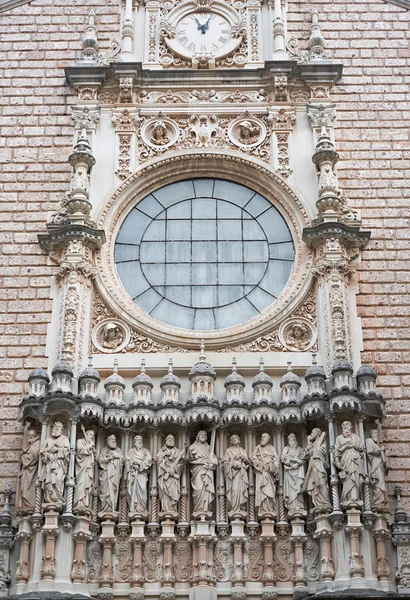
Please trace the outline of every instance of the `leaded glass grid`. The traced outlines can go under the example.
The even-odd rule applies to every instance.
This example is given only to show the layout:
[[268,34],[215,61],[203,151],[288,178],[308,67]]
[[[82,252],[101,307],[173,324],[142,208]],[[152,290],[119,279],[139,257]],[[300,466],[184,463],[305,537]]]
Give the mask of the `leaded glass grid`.
[[293,266],[294,248],[290,232],[282,216],[267,199],[250,188],[225,180],[206,178],[185,180],[162,187],[139,202],[127,216],[120,229],[115,246],[115,260],[118,273],[125,289],[137,305],[150,315],[168,324],[191,330],[206,330],[221,329],[242,323],[260,314],[275,301],[287,283]]

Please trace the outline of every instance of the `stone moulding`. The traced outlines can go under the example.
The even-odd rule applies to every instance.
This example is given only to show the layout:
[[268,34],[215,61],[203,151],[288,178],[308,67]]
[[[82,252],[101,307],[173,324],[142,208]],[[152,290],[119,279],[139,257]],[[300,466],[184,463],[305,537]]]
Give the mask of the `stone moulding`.
[[[159,342],[175,347],[192,348],[197,346],[201,338],[205,338],[209,349],[218,349],[251,341],[268,332],[293,312],[307,294],[312,282],[312,253],[302,242],[302,230],[312,222],[306,207],[285,181],[256,160],[213,149],[209,152],[190,150],[163,158],[158,157],[141,167],[125,180],[108,200],[98,218],[98,225],[106,229],[107,243],[96,258],[97,275],[96,282],[97,290],[103,300],[118,318],[122,319],[130,326],[150,338],[154,335]],[[167,325],[151,317],[138,308],[128,296],[119,281],[114,262],[113,250],[116,237],[123,220],[138,201],[162,185],[184,179],[189,171],[190,177],[211,176],[236,181],[264,195],[281,212],[291,231],[295,246],[294,268],[285,289],[274,304],[260,315],[241,325],[216,331],[189,331]]]

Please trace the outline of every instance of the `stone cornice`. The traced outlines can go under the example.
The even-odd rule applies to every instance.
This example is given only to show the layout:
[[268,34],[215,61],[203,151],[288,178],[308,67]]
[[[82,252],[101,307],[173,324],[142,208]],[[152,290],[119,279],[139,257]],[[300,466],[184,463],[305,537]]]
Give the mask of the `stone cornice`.
[[0,14],[8,11],[18,7],[25,4],[30,4],[32,0],[0,0]]

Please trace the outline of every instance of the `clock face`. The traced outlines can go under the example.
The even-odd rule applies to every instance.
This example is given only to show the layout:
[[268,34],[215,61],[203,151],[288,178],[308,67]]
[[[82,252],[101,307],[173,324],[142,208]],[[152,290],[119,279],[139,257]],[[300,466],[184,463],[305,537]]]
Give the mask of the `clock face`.
[[176,32],[177,40],[184,49],[185,53],[192,55],[198,53],[220,53],[220,51],[231,39],[231,27],[227,19],[216,13],[204,12],[194,12],[187,15],[179,21],[176,27]]

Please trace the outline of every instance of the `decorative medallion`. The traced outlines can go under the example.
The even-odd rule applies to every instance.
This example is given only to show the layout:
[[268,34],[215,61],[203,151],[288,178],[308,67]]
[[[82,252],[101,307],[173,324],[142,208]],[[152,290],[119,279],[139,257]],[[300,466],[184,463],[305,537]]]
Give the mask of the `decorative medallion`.
[[178,140],[178,129],[175,123],[171,120],[161,116],[155,119],[151,119],[145,122],[141,128],[141,135],[143,142],[152,148],[164,150],[173,145]]
[[317,338],[317,334],[315,329],[308,319],[300,318],[296,318],[285,321],[279,328],[279,338],[285,349],[289,351],[300,352],[309,350],[315,343]]
[[232,121],[228,129],[228,135],[231,142],[237,146],[246,150],[258,146],[265,140],[267,132],[265,125],[262,121],[253,117],[246,115],[246,118],[241,117]]
[[107,319],[100,322],[94,329],[92,333],[92,341],[96,348],[105,353],[116,353],[121,351],[128,345],[130,338],[130,331],[127,325],[121,321],[114,319]]

